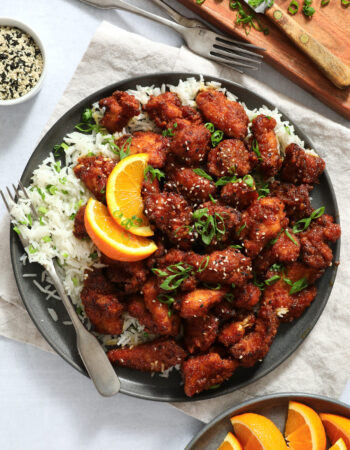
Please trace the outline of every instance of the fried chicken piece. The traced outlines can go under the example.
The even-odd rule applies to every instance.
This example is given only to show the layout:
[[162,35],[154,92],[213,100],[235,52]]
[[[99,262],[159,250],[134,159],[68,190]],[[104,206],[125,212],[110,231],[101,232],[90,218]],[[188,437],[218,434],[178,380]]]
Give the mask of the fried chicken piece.
[[182,372],[184,380],[184,389],[187,396],[192,397],[192,396],[210,388],[211,386],[222,383],[226,379],[230,378],[235,370],[239,365],[237,361],[221,358],[218,353],[210,353],[190,358],[182,364]]
[[237,210],[231,207],[221,204],[217,202],[215,204],[210,201],[201,205],[198,210],[207,210],[207,214],[214,217],[218,228],[221,232],[217,232],[213,237],[208,248],[206,249],[211,250],[217,247],[224,246],[230,241],[232,242],[233,237],[235,236],[235,232],[236,228],[240,222],[241,218],[241,213]]
[[195,124],[185,121],[179,121],[170,144],[170,152],[181,160],[184,164],[196,166],[206,159],[206,157],[209,150],[209,144],[211,135],[207,128],[202,124]]
[[185,344],[187,349],[191,354],[196,353],[201,353],[207,351],[215,341],[218,331],[218,319],[212,315],[205,315],[207,316],[189,319],[185,321],[184,338]]
[[272,239],[277,236],[281,229],[285,227],[288,222],[284,209],[284,204],[276,197],[265,197],[255,201],[248,209],[243,212],[242,216],[241,225],[237,232],[239,234],[239,238],[244,240],[244,245],[247,254],[251,257],[257,256],[266,244]]
[[152,334],[159,334],[159,331],[157,325],[154,321],[150,312],[146,308],[143,297],[139,296],[134,296],[129,299],[127,305],[127,309],[130,315],[136,318],[139,322],[139,323],[145,327],[145,331]]
[[240,177],[246,175],[251,171],[253,166],[252,161],[257,162],[256,156],[249,151],[241,140],[235,139],[228,139],[220,142],[217,147],[211,149],[208,155],[208,170],[210,174],[219,177],[235,174]]
[[74,225],[73,232],[74,236],[79,239],[84,239],[88,237],[89,237],[86,230],[84,222],[84,217],[85,213],[86,205],[82,205],[84,206],[81,206],[76,214],[74,221]]
[[276,261],[284,263],[288,263],[296,261],[298,259],[300,251],[300,243],[299,239],[296,234],[293,233],[292,229],[288,228],[282,233],[281,233],[277,240],[273,245],[271,249],[272,255]]
[[241,211],[249,207],[253,201],[257,200],[259,195],[255,187],[248,186],[246,182],[242,180],[241,181],[226,184],[222,189],[220,195],[221,200],[225,203],[234,207]]
[[158,287],[157,279],[154,277],[150,277],[144,285],[143,289],[144,297],[144,302],[147,309],[151,314],[154,321],[158,329],[158,334],[162,335],[166,335],[175,336],[178,334],[180,322],[180,319],[176,313],[169,314],[170,309],[167,304],[161,302],[158,298],[160,294],[160,290]]
[[287,216],[294,222],[306,217],[310,216],[313,210],[311,206],[309,194],[313,187],[307,184],[302,184],[298,186],[294,184],[290,183],[286,183],[275,181],[270,184],[270,195],[277,197],[284,203]]
[[242,286],[248,282],[252,277],[251,259],[243,255],[238,249],[228,248],[221,251],[215,251],[210,254],[208,263],[204,270],[197,272],[200,267],[203,269],[203,256],[190,252],[186,255],[186,261],[195,268],[195,274],[198,279],[203,282],[216,284],[218,283],[226,285],[234,283],[237,286]]
[[105,201],[105,195],[107,180],[117,161],[100,155],[98,156],[84,157],[78,158],[78,163],[73,169],[76,176],[83,181],[89,191],[100,201]]
[[187,250],[191,248],[191,246],[195,239],[193,233],[190,229],[190,226],[192,222],[192,209],[186,201],[181,195],[173,193],[161,192],[163,193],[152,193],[144,196],[144,212],[152,224],[168,237],[171,242],[183,249]]
[[280,174],[282,180],[290,183],[299,184],[307,184],[311,185],[318,183],[318,179],[325,169],[325,161],[320,157],[308,153],[296,144],[290,144],[285,151],[285,156]]
[[[285,268],[284,274],[280,273],[281,278],[272,285],[265,288],[263,295],[262,305],[267,305],[273,309],[278,317],[284,322],[290,322],[296,318],[301,316],[307,307],[309,306],[316,296],[317,290],[315,286],[309,286],[299,292],[290,295],[291,285],[285,282],[286,279],[293,283],[304,278],[306,281],[306,285],[312,283],[319,274],[314,271],[309,269],[303,264],[299,262],[295,262]],[[272,275],[269,271],[266,276]],[[276,271],[272,274],[276,275]]]
[[162,372],[178,364],[181,364],[186,356],[186,352],[172,339],[166,339],[162,338],[152,342],[148,342],[131,348],[117,348],[107,352],[107,356],[112,363],[123,367],[127,367],[146,372]]
[[210,199],[209,195],[215,195],[216,191],[215,183],[195,173],[192,168],[180,167],[173,164],[167,164],[167,176],[168,182],[166,186],[168,190],[174,190],[184,196],[187,201],[193,204],[199,204],[207,201]]
[[249,315],[239,317],[233,321],[228,323],[223,326],[218,336],[217,340],[226,347],[230,347],[235,344],[239,342],[245,335],[247,331],[255,325],[256,319],[254,314],[247,314]]
[[230,353],[234,358],[238,360],[241,365],[245,367],[251,367],[264,358],[268,352],[275,336],[277,333],[279,324],[279,320],[271,307],[264,306],[260,310],[254,326],[251,331],[247,333],[236,343],[229,348]]
[[106,270],[106,274],[109,280],[117,284],[118,288],[127,294],[137,293],[141,291],[143,286],[146,281],[148,272],[146,269],[143,261],[131,262],[118,261],[114,261]]
[[215,305],[214,306],[212,310],[213,313],[221,322],[229,320],[236,316],[237,312],[235,308],[233,306],[232,302],[227,300],[226,298],[219,303]]
[[263,115],[259,115],[252,120],[252,131],[258,146],[261,157],[260,171],[267,177],[271,177],[277,174],[282,164],[282,159],[279,150],[279,145],[274,130],[276,123],[276,119]]
[[231,138],[244,139],[247,134],[249,119],[243,107],[239,103],[230,100],[221,92],[215,89],[211,88],[199,92],[196,98],[196,102],[199,109],[207,121],[213,123],[216,128],[223,131],[225,135]]
[[100,269],[96,269],[92,272],[89,272],[88,276],[84,281],[84,287],[81,293],[81,299],[87,315],[97,331],[103,334],[120,334],[123,329],[123,320],[121,316],[124,309],[123,305],[119,302],[115,292],[115,286],[109,282]]
[[234,293],[234,298],[233,303],[236,308],[240,308],[244,309],[249,310],[253,309],[258,303],[260,299],[261,293],[260,289],[252,283],[249,283],[239,288],[235,288]]
[[176,120],[185,119],[193,123],[201,123],[202,121],[200,114],[194,109],[188,106],[182,106],[179,96],[175,93],[171,92],[166,92],[156,96],[151,96],[148,102],[144,107],[144,109],[149,115],[152,120],[154,120],[157,126],[164,129],[178,122]]
[[333,254],[332,250],[326,242],[335,242],[341,235],[340,225],[336,224],[332,216],[324,214],[316,220],[312,222],[309,228],[304,232],[300,233],[301,253],[301,258],[308,266],[318,269],[326,269],[327,267],[332,265]]
[[209,289],[197,289],[193,291],[188,293],[182,297],[181,304],[180,316],[186,319],[199,317],[203,317],[207,315],[209,310],[216,304],[222,301],[227,293],[226,289],[213,290]]
[[156,194],[161,192],[158,179],[156,178],[152,179],[151,175],[146,174],[142,184],[142,196],[144,197],[151,194]]
[[165,164],[167,154],[169,147],[169,140],[160,134],[149,131],[137,131],[130,135],[125,135],[116,140],[115,143],[119,148],[129,149],[129,153],[130,155],[142,153],[147,153],[149,156],[148,164],[156,168],[162,168]]
[[100,122],[101,125],[107,129],[110,133],[114,133],[117,131],[121,131],[128,123],[131,118],[140,114],[140,103],[135,97],[123,91],[115,91],[110,97],[104,98],[99,101],[99,106],[106,108],[104,115]]

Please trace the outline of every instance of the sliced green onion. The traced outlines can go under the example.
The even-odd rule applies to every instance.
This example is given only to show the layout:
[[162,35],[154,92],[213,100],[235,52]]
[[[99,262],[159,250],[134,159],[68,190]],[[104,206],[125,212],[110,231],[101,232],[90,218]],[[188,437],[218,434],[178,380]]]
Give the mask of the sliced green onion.
[[[199,273],[203,272],[207,267],[209,263],[210,258],[208,254],[206,257],[206,258],[203,259],[200,264],[197,271]],[[203,263],[204,261],[204,265]]]
[[206,123],[204,126],[208,129],[210,133],[213,133],[215,131],[215,127],[212,123],[208,122],[210,123]]
[[269,286],[270,286],[280,279],[281,277],[279,275],[275,275],[269,278],[270,279],[265,280],[265,284]]
[[289,14],[294,15],[298,12],[299,8],[299,4],[297,0],[292,0],[289,5],[288,8],[288,12]]
[[296,245],[298,245],[298,243],[293,237],[287,229],[285,231],[286,236]]
[[193,172],[202,177],[210,181],[211,181],[214,179],[202,169],[200,168],[195,168],[197,169],[193,169]]

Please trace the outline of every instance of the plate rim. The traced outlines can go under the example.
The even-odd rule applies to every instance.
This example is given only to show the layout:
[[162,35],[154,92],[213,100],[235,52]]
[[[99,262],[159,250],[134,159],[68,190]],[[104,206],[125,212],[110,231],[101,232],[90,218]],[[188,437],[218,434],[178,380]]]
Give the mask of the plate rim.
[[[241,90],[262,100],[262,104],[272,109],[276,108],[280,114],[294,126],[296,134],[304,140],[305,144],[315,149],[311,140],[283,110],[272,103],[263,96],[236,82],[223,78],[200,73],[188,72],[157,72],[126,78],[108,85],[90,94],[69,108],[45,133],[35,147],[26,164],[21,176],[21,182],[37,150],[43,143],[52,130],[60,124],[65,122],[66,117],[70,115],[73,109],[78,110],[88,102],[92,103],[92,99],[125,84],[142,84],[142,79],[153,78],[156,85],[170,84],[166,82],[158,82],[158,79],[174,77],[178,80],[193,77],[197,79],[202,76],[204,81],[214,81],[235,86]],[[169,395],[161,395],[135,393],[130,389],[121,387],[120,392],[124,394],[147,400],[169,402],[188,402],[199,401],[214,398],[231,393],[259,380],[273,371],[294,353],[313,329],[321,316],[328,302],[337,275],[338,267],[334,267],[327,287],[322,305],[317,316],[313,317],[308,328],[301,339],[294,343],[284,355],[267,369],[256,376],[251,377],[235,386],[227,386],[224,391],[205,391],[198,397],[173,397]],[[81,373],[88,377],[88,374],[75,361],[71,359],[60,350],[48,333],[41,329],[39,320],[35,318],[30,306],[30,300],[26,300],[25,293],[20,282],[21,276],[17,269],[18,262],[15,258],[14,251],[14,243],[18,236],[13,230],[10,222],[10,247],[11,261],[17,287],[25,307],[36,328],[48,343],[64,360]],[[327,182],[334,207],[336,223],[340,223],[338,205],[333,185],[326,169],[323,174]],[[336,242],[333,254],[333,261],[338,261],[340,256],[341,238]],[[238,101],[246,102],[239,96]]]

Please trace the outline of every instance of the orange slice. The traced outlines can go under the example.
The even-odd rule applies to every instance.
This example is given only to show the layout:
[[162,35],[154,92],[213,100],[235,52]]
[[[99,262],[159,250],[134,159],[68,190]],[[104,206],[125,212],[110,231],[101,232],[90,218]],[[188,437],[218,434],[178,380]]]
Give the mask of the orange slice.
[[152,254],[158,248],[152,240],[142,237],[137,236],[120,227],[111,217],[105,205],[90,197],[85,212],[84,221],[87,232],[92,240],[102,253],[114,260],[125,261],[138,261],[146,258]]
[[221,444],[218,448],[218,450],[243,450],[243,448],[235,436],[230,432],[229,432]]
[[343,439],[347,447],[350,449],[350,419],[346,418],[342,416],[331,414],[321,413],[320,416],[329,438],[333,445],[339,438]]
[[288,450],[285,441],[281,432],[271,420],[261,415],[252,413],[246,413],[231,418],[231,422],[233,426],[235,435],[237,436],[239,441],[245,450]]
[[285,431],[285,437],[289,444],[289,448],[293,450],[326,450],[326,434],[319,415],[312,409],[304,404],[293,401],[289,401],[289,405],[288,414]]
[[329,450],[347,450],[348,448],[343,439],[341,438],[339,438],[336,442]]
[[149,221],[143,213],[144,206],[141,194],[142,183],[144,179],[144,172],[147,166],[149,154],[141,153],[126,157],[119,162],[114,168],[108,178],[106,189],[106,197],[108,209],[112,217],[120,226],[134,234],[140,236],[151,236],[154,234],[149,225]]

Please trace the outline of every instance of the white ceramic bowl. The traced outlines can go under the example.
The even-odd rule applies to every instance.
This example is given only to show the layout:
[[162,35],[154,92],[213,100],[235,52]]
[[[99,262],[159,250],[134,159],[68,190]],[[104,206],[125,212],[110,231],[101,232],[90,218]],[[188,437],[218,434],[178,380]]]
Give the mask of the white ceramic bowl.
[[40,77],[38,81],[32,89],[24,95],[20,97],[15,99],[5,100],[0,100],[0,106],[4,106],[15,105],[24,102],[28,100],[37,94],[41,88],[46,72],[46,56],[44,47],[41,40],[35,32],[28,26],[22,22],[14,19],[8,18],[4,18],[0,17],[0,26],[9,26],[16,27],[22,30],[30,35],[34,40],[40,49],[43,59],[43,69]]

